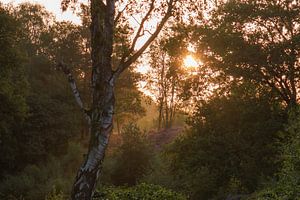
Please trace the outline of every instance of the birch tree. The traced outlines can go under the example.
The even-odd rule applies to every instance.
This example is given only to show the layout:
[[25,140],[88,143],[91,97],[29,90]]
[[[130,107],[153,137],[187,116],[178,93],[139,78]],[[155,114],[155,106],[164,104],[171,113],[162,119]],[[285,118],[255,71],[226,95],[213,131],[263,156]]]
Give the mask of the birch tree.
[[[92,70],[91,78],[92,92],[92,100],[90,108],[86,108],[81,98],[74,79],[70,70],[66,64],[59,62],[58,65],[67,76],[76,100],[83,112],[89,124],[90,131],[90,139],[88,152],[81,167],[78,171],[71,193],[71,199],[76,200],[91,200],[97,180],[100,173],[106,149],[113,126],[113,115],[115,107],[115,97],[114,90],[116,81],[122,72],[131,66],[143,53],[151,43],[158,35],[168,20],[172,15],[177,0],[166,0],[158,1],[154,0],[137,2],[133,1],[127,1],[126,6],[122,1],[108,0],[91,0],[90,5],[91,23],[90,27],[91,37],[91,48]],[[112,66],[112,61],[114,42],[114,33],[116,25],[127,14],[133,10],[140,11],[142,5],[143,15],[135,19],[138,25],[132,36],[131,44],[126,46],[126,50],[120,57],[115,67]],[[138,49],[137,44],[140,38],[144,36],[147,32],[149,36]],[[156,22],[155,30],[148,30],[146,26],[151,20]],[[70,0],[62,0],[62,8],[65,9],[71,4]],[[115,10],[120,4],[122,9]]]
[[[176,46],[169,47],[173,44],[166,38],[162,38],[151,44],[149,54],[150,60],[150,68],[149,72],[146,77],[148,83],[146,86],[151,93],[154,97],[157,103],[158,107],[158,131],[162,128],[171,128],[175,119],[177,110],[179,112],[181,101],[180,95],[182,92],[182,83],[184,78],[188,76],[183,66],[183,57],[186,51],[187,51],[183,44],[181,44],[183,40],[176,40]],[[180,52],[175,55],[172,51]]]

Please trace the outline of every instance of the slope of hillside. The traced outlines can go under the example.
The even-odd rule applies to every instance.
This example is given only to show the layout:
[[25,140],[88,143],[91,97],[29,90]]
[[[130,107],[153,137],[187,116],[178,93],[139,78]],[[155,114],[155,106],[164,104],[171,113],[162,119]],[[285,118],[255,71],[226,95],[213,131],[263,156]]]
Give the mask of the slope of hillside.
[[182,134],[182,133],[184,129],[183,127],[172,127],[174,128],[165,129],[158,131],[150,131],[148,134],[149,139],[155,146],[155,148],[159,150],[160,149],[165,145],[171,143],[178,135]]

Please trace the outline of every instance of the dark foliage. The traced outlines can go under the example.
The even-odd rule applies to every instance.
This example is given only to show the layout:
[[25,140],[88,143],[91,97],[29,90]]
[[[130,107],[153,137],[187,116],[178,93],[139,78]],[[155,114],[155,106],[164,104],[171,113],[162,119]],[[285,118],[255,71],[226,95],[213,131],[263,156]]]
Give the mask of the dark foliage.
[[186,135],[176,140],[174,144],[168,149],[167,153],[171,161],[170,168],[179,188],[184,187],[187,192],[191,195],[192,199],[223,199],[229,194],[236,194],[253,192],[264,178],[272,176],[277,169],[275,163],[277,152],[276,144],[277,132],[282,129],[284,121],[284,116],[280,106],[272,101],[263,89],[257,88],[250,84],[244,84],[232,88],[230,96],[224,97],[216,97],[207,102],[200,104],[198,108],[189,121],[191,127]]

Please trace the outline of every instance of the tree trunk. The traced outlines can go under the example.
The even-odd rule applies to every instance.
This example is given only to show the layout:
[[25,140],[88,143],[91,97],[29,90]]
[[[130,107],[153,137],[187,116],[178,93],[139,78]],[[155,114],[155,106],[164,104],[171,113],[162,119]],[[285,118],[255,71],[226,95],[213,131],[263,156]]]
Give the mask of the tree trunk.
[[119,117],[117,116],[114,118],[116,119],[117,131],[120,136],[121,133],[120,126]]
[[164,95],[164,90],[165,90],[164,86],[165,70],[165,55],[162,55],[162,60],[163,62],[162,67],[160,72],[159,87],[158,85],[159,89],[159,115],[158,130],[160,130],[162,126],[163,119],[163,115],[164,101],[165,100]]
[[169,128],[171,128],[173,125],[174,118],[175,116],[175,112],[173,111],[175,111],[174,107],[175,107],[174,103],[175,89],[175,79],[176,78],[172,77],[172,84],[171,95],[170,110],[169,124]]
[[163,115],[162,117],[163,113],[163,102],[162,98],[160,98],[159,103],[159,109],[158,124],[158,132],[161,128],[162,121]]
[[102,162],[104,158],[106,149],[112,129],[113,125],[113,117],[114,99],[113,86],[107,85],[103,87],[105,91],[103,98],[104,98],[100,105],[97,106],[97,108],[93,109],[90,135],[91,135],[88,154],[84,163],[79,170],[74,183],[71,196],[72,200],[90,200],[93,194],[94,189],[96,185],[99,174],[102,167]]
[[114,11],[114,0],[108,0],[106,5],[100,0],[91,0],[91,14],[92,20],[91,29],[92,55],[92,85],[93,93],[92,106],[90,112],[91,121],[90,126],[90,140],[88,153],[84,162],[77,174],[73,187],[71,195],[72,200],[90,200],[92,197],[102,165],[103,160],[105,155],[105,151],[112,131],[113,125],[114,99],[114,82],[112,68],[112,60],[111,60],[113,45]]

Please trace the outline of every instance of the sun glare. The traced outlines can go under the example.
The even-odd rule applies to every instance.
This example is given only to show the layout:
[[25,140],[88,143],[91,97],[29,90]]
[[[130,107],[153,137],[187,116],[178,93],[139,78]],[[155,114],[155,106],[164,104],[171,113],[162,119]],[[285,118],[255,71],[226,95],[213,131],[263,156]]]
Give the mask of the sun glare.
[[199,65],[199,62],[196,61],[192,55],[189,55],[185,57],[184,62],[184,66],[189,68],[196,67]]

